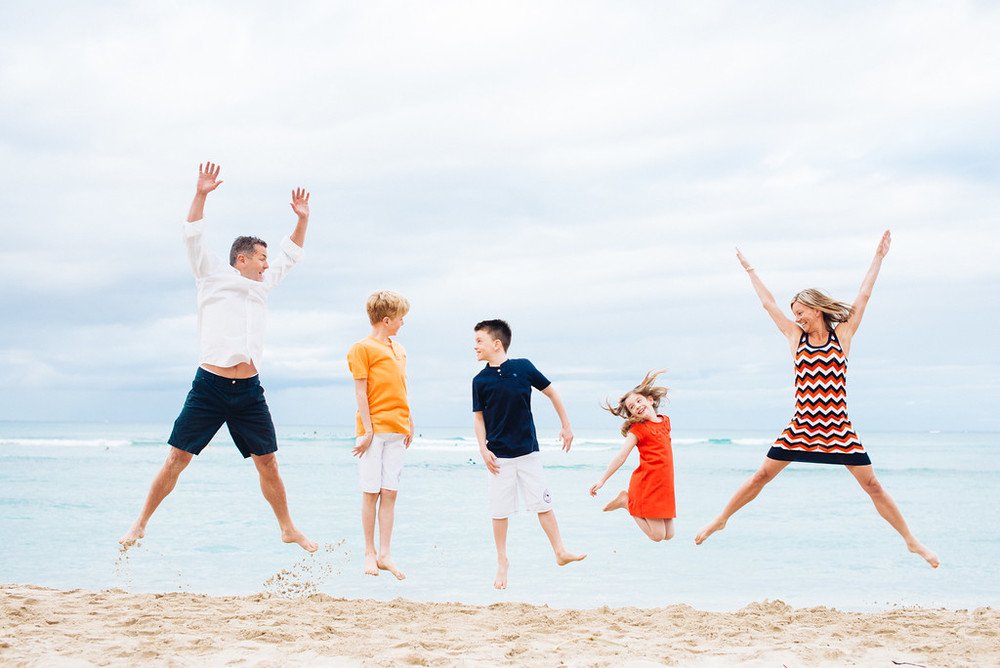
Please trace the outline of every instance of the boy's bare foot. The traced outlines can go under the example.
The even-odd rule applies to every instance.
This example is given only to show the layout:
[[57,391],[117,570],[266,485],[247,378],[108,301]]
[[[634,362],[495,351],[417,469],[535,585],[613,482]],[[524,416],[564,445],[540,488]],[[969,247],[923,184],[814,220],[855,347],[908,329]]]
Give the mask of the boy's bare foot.
[[602,509],[606,512],[628,507],[628,491],[623,490]]
[[580,561],[586,558],[586,554],[577,555],[565,551],[556,554],[557,565],[563,566],[573,562]]
[[297,544],[305,550],[311,553],[317,551],[318,545],[309,540],[304,534],[296,529],[282,532],[282,541],[286,543],[293,543]]
[[494,588],[498,590],[503,590],[507,588],[507,583],[509,563],[508,559],[504,558],[502,561],[498,560],[498,566],[494,584]]
[[696,545],[702,544],[709,536],[715,532],[723,529],[726,525],[726,521],[721,519],[717,519],[704,528],[696,536],[695,541]]
[[940,564],[939,558],[932,552],[916,540],[907,541],[907,546],[910,551],[917,554],[925,559],[932,568],[938,568]]
[[397,580],[403,580],[406,576],[402,571],[398,569],[389,555],[385,555],[384,557],[381,556],[377,558],[376,563],[378,569],[388,571],[394,575]]
[[144,537],[144,527],[137,524],[132,526],[127,533],[118,541],[123,547],[129,547],[135,544],[136,542]]
[[379,570],[378,561],[375,553],[366,551],[364,559],[364,572],[366,575],[377,576],[379,575]]

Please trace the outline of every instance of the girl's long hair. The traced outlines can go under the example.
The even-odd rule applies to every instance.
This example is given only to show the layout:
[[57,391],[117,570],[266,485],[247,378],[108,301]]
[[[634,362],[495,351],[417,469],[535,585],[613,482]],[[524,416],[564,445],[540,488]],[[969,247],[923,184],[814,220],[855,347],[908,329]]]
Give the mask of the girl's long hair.
[[811,288],[799,292],[792,299],[790,306],[797,301],[806,306],[821,311],[828,330],[832,331],[838,323],[847,321],[853,316],[855,309],[851,304],[833,299],[817,289]]
[[623,418],[624,422],[621,428],[621,432],[623,436],[627,435],[631,425],[642,421],[631,414],[625,404],[628,397],[633,394],[639,394],[651,400],[654,410],[658,410],[661,401],[666,397],[669,388],[665,386],[659,386],[654,384],[658,376],[665,372],[665,370],[648,372],[642,382],[634,388],[621,396],[618,401],[617,405],[612,405],[606,400],[602,407],[614,415]]

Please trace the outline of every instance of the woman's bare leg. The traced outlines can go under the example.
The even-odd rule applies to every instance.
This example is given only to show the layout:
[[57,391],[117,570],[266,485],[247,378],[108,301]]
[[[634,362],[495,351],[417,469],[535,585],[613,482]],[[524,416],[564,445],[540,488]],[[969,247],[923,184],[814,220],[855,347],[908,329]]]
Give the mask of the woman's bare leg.
[[863,466],[847,466],[848,471],[854,476],[861,486],[870,497],[878,512],[903,538],[909,550],[924,558],[933,568],[937,568],[940,563],[938,557],[919,542],[910,531],[906,522],[893,500],[877,479],[871,465]]
[[768,482],[769,482],[791,462],[766,458],[761,466],[735,493],[719,516],[703,529],[695,538],[695,543],[700,545],[713,533],[724,528],[729,518],[741,508],[754,499]]

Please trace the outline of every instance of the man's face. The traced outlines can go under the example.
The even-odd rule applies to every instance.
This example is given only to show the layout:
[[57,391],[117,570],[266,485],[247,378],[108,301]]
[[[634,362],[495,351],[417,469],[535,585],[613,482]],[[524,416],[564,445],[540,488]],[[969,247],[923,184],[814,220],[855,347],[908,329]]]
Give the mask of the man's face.
[[241,275],[248,279],[256,281],[262,281],[264,272],[268,269],[267,252],[267,248],[258,244],[254,246],[254,252],[249,256],[241,254],[237,256],[236,264],[235,266]]

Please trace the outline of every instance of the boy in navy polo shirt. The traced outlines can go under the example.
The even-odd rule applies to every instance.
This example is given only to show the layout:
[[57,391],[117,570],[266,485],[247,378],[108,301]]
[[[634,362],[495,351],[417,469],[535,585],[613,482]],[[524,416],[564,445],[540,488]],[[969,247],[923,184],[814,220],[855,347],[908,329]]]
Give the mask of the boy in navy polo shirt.
[[478,360],[487,362],[487,366],[474,377],[472,385],[475,434],[488,472],[489,503],[497,552],[498,566],[494,588],[506,589],[509,563],[506,553],[508,518],[517,511],[519,488],[528,512],[536,512],[560,566],[586,558],[566,551],[562,541],[552,506],[551,494],[546,486],[530,404],[532,386],[551,400],[562,424],[560,435],[564,451],[569,452],[573,438],[570,423],[560,397],[547,379],[526,359],[508,359],[506,352],[511,340],[511,329],[504,320],[485,320],[475,326],[475,349]]

